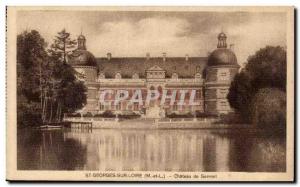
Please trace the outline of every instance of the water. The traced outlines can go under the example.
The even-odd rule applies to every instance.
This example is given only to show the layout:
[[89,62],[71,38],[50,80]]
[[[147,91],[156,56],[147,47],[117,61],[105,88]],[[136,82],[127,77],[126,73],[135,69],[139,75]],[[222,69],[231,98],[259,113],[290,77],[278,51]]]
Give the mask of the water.
[[18,130],[18,139],[17,166],[19,170],[88,170],[111,171],[220,171],[238,171],[261,172],[285,172],[286,159],[285,138],[266,137],[256,132],[232,130],[119,130],[96,130],[84,131],[72,129],[56,130],[28,130]]

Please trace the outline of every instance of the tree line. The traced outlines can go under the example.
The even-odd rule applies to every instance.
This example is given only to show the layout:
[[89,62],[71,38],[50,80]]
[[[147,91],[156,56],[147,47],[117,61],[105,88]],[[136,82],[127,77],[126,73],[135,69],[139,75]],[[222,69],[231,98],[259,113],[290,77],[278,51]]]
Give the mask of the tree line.
[[62,31],[58,32],[54,39],[52,44],[48,46],[45,40],[38,31],[34,30],[21,32],[17,37],[17,122],[19,126],[29,126],[40,125],[44,123],[55,122],[61,122],[64,113],[68,112],[73,112],[83,107],[86,103],[86,88],[83,82],[76,79],[75,74],[76,72],[68,62],[68,56],[75,50],[76,44],[76,40],[71,39],[71,35],[64,28]]
[[259,50],[253,55],[249,56],[247,63],[235,77],[231,84],[228,96],[227,97],[232,108],[239,114],[243,121],[243,122],[250,123],[262,128],[281,129],[285,129],[286,125],[286,84],[287,60],[286,51],[283,47],[277,46],[267,46]]

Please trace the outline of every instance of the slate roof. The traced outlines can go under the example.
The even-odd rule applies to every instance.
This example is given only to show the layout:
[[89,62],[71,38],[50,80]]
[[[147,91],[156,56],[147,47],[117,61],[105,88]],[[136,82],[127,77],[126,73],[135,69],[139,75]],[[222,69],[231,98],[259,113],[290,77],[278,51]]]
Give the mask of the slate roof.
[[116,73],[120,73],[122,76],[122,78],[132,78],[133,73],[138,73],[139,77],[143,79],[146,75],[146,70],[156,65],[165,70],[166,72],[166,77],[169,78],[172,76],[172,73],[177,73],[179,78],[194,78],[194,76],[198,71],[202,74],[207,64],[207,57],[189,57],[187,61],[185,57],[166,57],[166,60],[164,62],[162,57],[151,57],[149,60],[145,57],[113,57],[109,60],[106,58],[96,58],[99,70],[100,73],[104,73],[106,78],[114,78]]
[[81,66],[97,66],[97,64],[96,59],[92,53],[86,50],[82,50],[76,49],[72,54],[68,56],[69,60],[69,63],[74,66],[74,65]]
[[219,48],[215,50],[211,53],[211,54],[208,59],[208,66],[213,66],[226,65],[230,65],[239,66],[237,62],[237,60],[236,56],[232,50],[225,48]]

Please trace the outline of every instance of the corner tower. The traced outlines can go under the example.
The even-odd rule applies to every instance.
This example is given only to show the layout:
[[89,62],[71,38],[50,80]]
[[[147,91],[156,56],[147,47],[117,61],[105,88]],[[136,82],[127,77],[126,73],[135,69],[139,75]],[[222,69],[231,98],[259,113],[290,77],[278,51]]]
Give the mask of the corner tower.
[[97,103],[97,92],[96,81],[98,72],[98,68],[97,64],[96,59],[93,54],[86,49],[86,37],[81,34],[80,34],[77,39],[77,45],[78,43],[77,49],[73,51],[73,52],[69,57],[69,62],[71,66],[75,69],[77,79],[84,82],[87,88],[87,103],[83,110],[82,111],[83,113],[87,112],[91,112],[95,111]]
[[205,88],[205,112],[212,114],[226,114],[232,111],[232,110],[227,99],[227,95],[229,91],[230,85],[234,77],[238,71],[240,67],[237,62],[236,56],[232,50],[227,48],[227,44],[226,41],[227,37],[225,33],[221,32],[217,37],[218,41],[217,48],[212,52],[208,58],[208,61],[206,69]]

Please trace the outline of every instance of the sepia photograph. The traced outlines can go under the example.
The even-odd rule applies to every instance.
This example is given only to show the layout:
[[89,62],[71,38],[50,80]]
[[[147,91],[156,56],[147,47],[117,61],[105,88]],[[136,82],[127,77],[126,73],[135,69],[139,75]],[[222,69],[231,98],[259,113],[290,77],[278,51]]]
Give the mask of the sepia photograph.
[[38,181],[52,180],[57,181],[257,181],[294,181],[294,7],[112,7],[19,7],[7,6],[7,13],[7,166],[7,180]]

